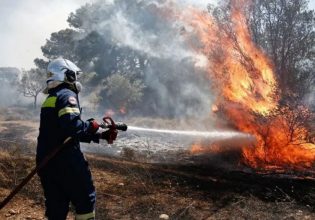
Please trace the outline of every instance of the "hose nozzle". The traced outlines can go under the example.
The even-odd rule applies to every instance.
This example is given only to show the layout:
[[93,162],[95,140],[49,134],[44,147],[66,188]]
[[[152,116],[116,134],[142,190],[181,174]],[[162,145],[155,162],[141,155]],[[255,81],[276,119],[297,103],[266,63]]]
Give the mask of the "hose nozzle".
[[115,125],[109,124],[106,125],[102,128],[116,129],[122,131],[127,131],[128,127],[126,124],[119,122],[118,121]]
[[111,129],[115,130],[126,131],[128,127],[126,124],[120,122],[116,123],[115,123],[111,117],[104,117],[103,120],[103,122],[100,127],[104,128],[105,129]]

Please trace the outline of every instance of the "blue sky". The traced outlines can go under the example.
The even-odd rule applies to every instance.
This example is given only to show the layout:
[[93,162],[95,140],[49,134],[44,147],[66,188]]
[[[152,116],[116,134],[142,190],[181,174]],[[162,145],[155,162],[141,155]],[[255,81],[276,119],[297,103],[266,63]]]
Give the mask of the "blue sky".
[[[51,33],[67,27],[67,23],[66,20],[70,12],[74,11],[82,5],[94,0],[1,0],[0,5],[0,67],[9,66],[28,69],[34,67],[33,60],[37,57],[41,57],[41,53],[40,46],[44,45],[47,38],[49,38]],[[201,0],[181,0],[202,4],[211,1]],[[315,0],[311,0],[310,7],[315,9]]]

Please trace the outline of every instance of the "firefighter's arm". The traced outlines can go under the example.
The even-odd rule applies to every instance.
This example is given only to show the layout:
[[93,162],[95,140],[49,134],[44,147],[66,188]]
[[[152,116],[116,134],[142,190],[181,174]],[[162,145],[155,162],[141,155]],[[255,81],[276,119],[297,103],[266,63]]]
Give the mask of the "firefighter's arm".
[[57,103],[58,117],[61,128],[67,137],[77,137],[82,142],[90,143],[92,141],[99,144],[99,139],[104,139],[111,144],[113,140],[115,140],[117,135],[117,131],[112,129],[105,131],[101,132],[97,132],[100,126],[94,119],[90,119],[86,121],[82,121],[80,116],[81,114],[76,96],[76,94],[69,91],[69,92],[58,97]]
[[64,134],[68,137],[72,137],[79,138],[80,141],[90,143],[91,141],[95,142],[99,142],[99,137],[96,133],[99,127],[95,121],[91,120],[86,121],[82,121],[80,116],[81,114],[76,96],[74,93],[68,92],[70,93],[63,94],[58,97],[57,104],[58,118],[60,126]]

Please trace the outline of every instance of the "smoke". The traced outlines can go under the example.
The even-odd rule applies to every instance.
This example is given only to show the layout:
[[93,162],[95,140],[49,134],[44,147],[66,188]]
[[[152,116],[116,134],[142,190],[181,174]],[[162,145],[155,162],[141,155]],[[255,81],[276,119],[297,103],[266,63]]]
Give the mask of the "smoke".
[[[20,73],[20,71],[16,68],[0,68],[0,107],[6,107],[11,105],[16,104],[20,101],[18,97],[19,97],[18,93],[14,85],[14,84],[17,80]],[[8,97],[12,97],[13,98],[8,98]]]
[[[182,26],[180,22],[176,20],[176,16],[180,16],[180,10],[186,7],[190,7],[194,4],[187,4],[192,1],[178,1],[183,3],[174,5],[176,4],[171,1],[151,0],[143,1],[137,1],[117,0],[111,3],[104,3],[104,1],[100,1],[96,4],[103,6],[103,10],[96,10],[102,13],[106,11],[106,15],[100,15],[96,16],[103,20],[95,27],[91,28],[103,34],[107,39],[110,38],[112,42],[122,47],[127,47],[142,52],[151,57],[166,59],[170,59],[174,61],[180,61],[188,57],[194,57],[196,54],[187,47],[185,40],[182,35]],[[89,27],[85,27],[87,30]]]
[[[100,1],[89,6],[90,11],[83,20],[83,29],[88,31],[84,33],[85,36],[92,32],[98,32],[104,39],[104,44],[109,44],[113,47],[127,48],[131,51],[135,51],[144,56],[149,64],[145,66],[144,75],[145,85],[156,93],[155,100],[150,102],[150,98],[144,94],[145,104],[141,106],[142,110],[153,111],[162,116],[169,116],[173,117],[182,116],[195,116],[208,117],[211,106],[212,98],[209,86],[209,81],[204,79],[205,75],[201,73],[205,70],[207,58],[197,53],[187,42],[186,35],[186,30],[179,18],[183,10],[188,7],[200,7],[206,10],[206,1],[191,1],[185,0],[177,1],[153,0],[140,0],[136,1],[120,0],[113,1]],[[95,19],[100,22],[91,22],[91,19]],[[89,15],[93,13],[93,18]]]

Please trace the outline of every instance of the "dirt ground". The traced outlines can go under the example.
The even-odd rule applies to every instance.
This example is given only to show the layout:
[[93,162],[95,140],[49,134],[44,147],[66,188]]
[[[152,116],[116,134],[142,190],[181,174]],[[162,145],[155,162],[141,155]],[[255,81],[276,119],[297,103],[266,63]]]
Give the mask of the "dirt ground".
[[[224,169],[213,164],[181,163],[153,163],[148,160],[133,160],[140,155],[127,150],[122,157],[118,157],[114,154],[110,155],[91,153],[86,153],[92,173],[97,191],[97,205],[96,209],[97,219],[159,219],[163,213],[170,219],[261,219],[315,219],[315,181],[311,178],[295,178],[291,176],[277,175],[267,175],[239,170]],[[14,186],[18,184],[34,165],[34,146],[38,123],[32,121],[14,120],[1,120],[0,144],[2,151],[0,155],[0,199],[4,198]],[[44,219],[44,198],[37,176],[0,212],[0,219]],[[72,219],[74,214],[70,213],[68,219]]]
[[[160,214],[167,214],[170,219],[303,219],[315,219],[315,196],[314,183],[309,180],[295,179],[281,179],[241,173],[225,172],[197,167],[187,166],[166,166],[129,162],[124,160],[92,155],[88,155],[88,160],[90,164],[97,191],[97,219],[159,219]],[[0,219],[43,219],[44,207],[44,200],[38,179],[34,178],[0,213]],[[33,162],[33,157],[26,157],[14,158],[14,163],[11,156],[2,154],[0,158],[1,162],[1,180],[0,197],[4,198],[12,187],[28,172]],[[71,214],[68,219],[73,219]]]

